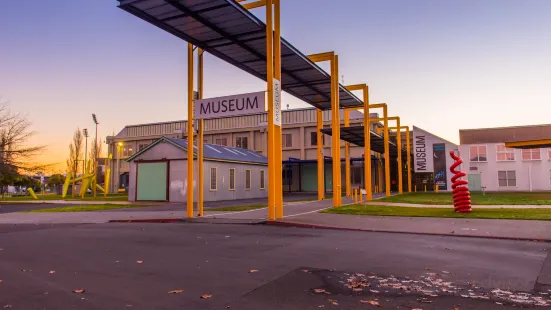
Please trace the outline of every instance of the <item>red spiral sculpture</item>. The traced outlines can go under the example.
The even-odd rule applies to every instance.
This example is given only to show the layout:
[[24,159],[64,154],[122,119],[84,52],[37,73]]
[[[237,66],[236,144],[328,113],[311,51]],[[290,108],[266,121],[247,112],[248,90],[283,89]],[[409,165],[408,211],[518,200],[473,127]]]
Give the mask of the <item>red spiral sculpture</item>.
[[451,179],[453,192],[453,196],[455,212],[467,213],[471,211],[471,199],[469,190],[467,184],[468,184],[468,180],[457,180],[467,175],[465,172],[456,170],[454,169],[463,163],[463,160],[454,153],[454,151],[450,151],[450,156],[456,161],[451,165],[450,170],[454,174]]

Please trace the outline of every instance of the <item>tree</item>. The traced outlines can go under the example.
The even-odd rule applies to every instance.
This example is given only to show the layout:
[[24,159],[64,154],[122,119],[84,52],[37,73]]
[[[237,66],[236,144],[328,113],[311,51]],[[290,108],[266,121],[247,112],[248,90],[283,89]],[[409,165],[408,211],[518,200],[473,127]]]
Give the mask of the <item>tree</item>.
[[0,103],[0,193],[2,194],[7,190],[7,186],[13,185],[17,177],[23,172],[33,172],[43,168],[45,166],[36,164],[33,159],[37,155],[45,149],[45,146],[29,146],[27,141],[36,133],[30,130],[31,123],[25,115],[11,112],[6,103]]
[[54,174],[50,176],[48,181],[48,185],[55,186],[53,187],[64,184],[66,177],[61,174]]
[[83,147],[83,136],[80,128],[76,128],[78,129],[74,133],[73,140],[69,147],[70,154],[67,160],[67,167],[72,176],[72,198],[76,197],[75,196],[76,186],[75,179],[77,176],[78,171],[79,163],[82,159]]

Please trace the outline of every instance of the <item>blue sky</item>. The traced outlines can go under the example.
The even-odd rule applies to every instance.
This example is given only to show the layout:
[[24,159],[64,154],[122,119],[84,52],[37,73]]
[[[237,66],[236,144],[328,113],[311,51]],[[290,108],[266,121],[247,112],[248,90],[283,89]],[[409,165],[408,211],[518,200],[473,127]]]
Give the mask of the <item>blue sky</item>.
[[[335,50],[340,59],[340,72],[346,84],[369,83],[371,103],[385,102],[389,104],[390,114],[400,116],[404,124],[418,126],[454,142],[458,142],[458,128],[470,128],[549,123],[551,96],[551,0],[465,0],[459,1],[437,0],[282,0],[282,31],[285,38],[306,54]],[[186,119],[186,71],[187,43],[119,9],[115,0],[25,0],[3,0],[0,12],[0,98],[9,101],[14,110],[28,114],[38,134],[34,140],[50,145],[47,160],[64,161],[72,132],[77,126],[92,128],[91,113],[99,115],[101,135],[117,132],[126,124]],[[211,97],[265,89],[265,83],[211,56],[207,56],[205,67],[205,97]],[[284,104],[294,108],[308,106],[293,97],[284,95]],[[263,19],[264,10],[257,9],[253,12]]]

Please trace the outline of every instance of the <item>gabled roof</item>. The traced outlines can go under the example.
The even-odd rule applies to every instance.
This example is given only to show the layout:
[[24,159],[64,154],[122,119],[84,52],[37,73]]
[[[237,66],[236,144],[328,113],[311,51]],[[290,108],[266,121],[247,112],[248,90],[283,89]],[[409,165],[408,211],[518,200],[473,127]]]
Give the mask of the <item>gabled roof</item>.
[[[458,146],[457,144],[442,138],[434,134],[416,126],[413,126],[413,130],[418,130],[424,132],[424,133],[432,136],[443,141],[444,142],[451,144],[456,147]],[[413,139],[413,134],[412,137]]]
[[[242,163],[259,164],[265,165],[268,162],[267,157],[250,150],[225,146],[213,144],[208,144],[204,143],[204,160],[217,161],[225,161]],[[162,142],[170,143],[176,147],[181,149],[186,152],[188,148],[187,140],[175,138],[162,137],[155,141],[148,146],[127,159],[125,160],[128,162],[135,160],[139,156],[156,145]],[[197,146],[194,146],[194,156],[197,156]]]

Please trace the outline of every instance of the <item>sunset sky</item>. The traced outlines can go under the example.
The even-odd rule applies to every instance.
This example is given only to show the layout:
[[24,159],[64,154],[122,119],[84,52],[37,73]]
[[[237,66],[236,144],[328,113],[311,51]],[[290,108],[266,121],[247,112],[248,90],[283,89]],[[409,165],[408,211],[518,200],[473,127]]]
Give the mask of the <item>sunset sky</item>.
[[[282,0],[282,33],[286,39],[305,54],[334,51],[339,55],[340,71],[346,84],[369,83],[371,103],[386,102],[392,115],[400,115],[403,124],[415,125],[454,142],[458,142],[458,129],[550,123],[551,107],[551,1],[543,0]],[[115,0],[3,0],[0,9],[0,101],[8,101],[13,111],[26,113],[38,133],[31,142],[50,146],[39,160],[52,163],[65,161],[73,131],[78,127],[93,130],[92,113],[97,113],[101,140],[130,124],[186,119],[187,73],[187,43],[119,9]],[[207,54],[205,61],[205,98],[263,90],[265,83]],[[284,94],[283,105],[292,108],[307,107],[305,103]],[[253,11],[264,20],[262,8]]]

